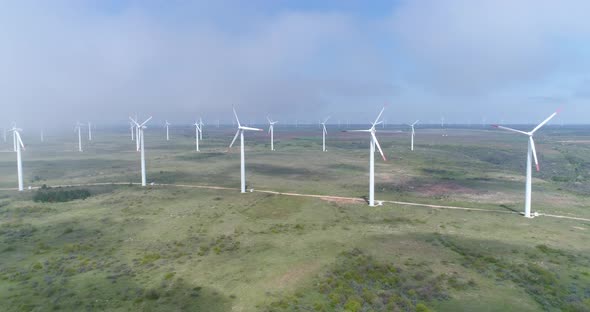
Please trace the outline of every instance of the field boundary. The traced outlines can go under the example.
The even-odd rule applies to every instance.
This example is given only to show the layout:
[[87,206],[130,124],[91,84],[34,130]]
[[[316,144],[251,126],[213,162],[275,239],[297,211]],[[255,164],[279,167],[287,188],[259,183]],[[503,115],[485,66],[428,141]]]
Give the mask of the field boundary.
[[[489,209],[452,206],[429,204],[388,200],[380,200],[379,203],[386,203],[400,205],[438,209],[470,211],[494,213],[507,214],[522,214],[519,212]],[[328,195],[309,194],[288,192],[283,192],[268,190],[259,190],[253,189],[249,192],[288,196],[313,198],[331,200],[343,200],[362,203],[367,203],[363,198]],[[174,187],[191,188],[217,190],[239,191],[239,188],[235,188],[219,186],[207,185],[178,184],[154,183],[147,186],[157,186]],[[96,183],[85,183],[61,185],[55,185],[49,187],[70,187],[93,186],[124,185],[141,185],[141,183],[131,182],[98,182]],[[590,219],[580,217],[549,214],[537,212],[537,216],[561,219],[590,222]],[[0,188],[0,191],[17,191],[17,188]],[[30,190],[40,189],[40,187],[36,186],[29,189]]]

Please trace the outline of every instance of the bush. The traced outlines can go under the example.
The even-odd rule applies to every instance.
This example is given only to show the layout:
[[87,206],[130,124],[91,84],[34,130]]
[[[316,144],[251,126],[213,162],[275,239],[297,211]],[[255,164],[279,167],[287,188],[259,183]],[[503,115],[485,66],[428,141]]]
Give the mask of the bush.
[[43,185],[42,188],[37,191],[33,197],[34,202],[48,202],[52,203],[57,202],[67,202],[79,199],[83,200],[91,196],[90,190],[86,189],[64,189],[60,187],[56,188],[47,187],[46,185]]
[[[395,266],[391,263],[383,263],[357,249],[340,254],[334,266],[314,282],[315,287],[305,289],[297,294],[296,298],[290,297],[283,298],[271,304],[265,311],[351,311],[430,311],[423,303],[420,307],[416,302],[426,302],[449,299],[446,290],[450,288],[447,275],[442,274],[435,276],[426,264],[415,265],[403,269]],[[413,278],[418,271],[431,273],[417,280]]]
[[431,312],[431,311],[425,304],[421,303],[420,303],[416,305],[416,312]]

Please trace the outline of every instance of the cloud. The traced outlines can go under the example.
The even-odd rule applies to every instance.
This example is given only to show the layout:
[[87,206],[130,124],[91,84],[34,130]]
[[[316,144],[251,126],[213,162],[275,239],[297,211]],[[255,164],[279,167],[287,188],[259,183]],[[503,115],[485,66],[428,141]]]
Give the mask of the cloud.
[[458,0],[439,1],[431,0],[405,1],[394,10],[389,25],[399,46],[414,65],[405,71],[405,78],[434,92],[444,95],[479,95],[490,94],[502,88],[542,83],[556,73],[571,70],[584,70],[574,65],[584,56],[569,53],[579,44],[590,39],[590,21],[584,12],[590,11],[590,2],[579,0],[554,1],[546,0],[484,0],[480,1]]
[[[266,112],[318,114],[329,108],[334,97],[352,97],[356,96],[383,97],[391,94],[385,68],[360,31],[360,22],[345,14],[328,12],[281,11],[265,16],[242,16],[238,20],[251,22],[242,29],[207,19],[192,22],[193,15],[178,10],[193,10],[202,6],[179,7],[158,15],[151,6],[132,5],[114,8],[106,11],[64,1],[58,5],[12,4],[0,14],[0,37],[5,38],[0,45],[0,66],[6,74],[0,80],[4,91],[0,95],[1,103],[19,103],[9,108],[10,118],[20,119],[35,113],[71,123],[77,119],[124,119],[130,112],[159,113],[164,118],[186,118],[190,113],[230,117],[230,107],[237,104],[245,114],[265,116]],[[232,17],[240,13],[230,12]]]

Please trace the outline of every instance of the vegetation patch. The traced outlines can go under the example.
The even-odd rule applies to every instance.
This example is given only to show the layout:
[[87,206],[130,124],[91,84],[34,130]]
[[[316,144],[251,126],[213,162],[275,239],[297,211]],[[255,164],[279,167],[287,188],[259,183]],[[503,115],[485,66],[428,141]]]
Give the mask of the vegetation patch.
[[70,188],[61,188],[63,187],[52,188],[44,185],[36,192],[32,199],[36,202],[47,202],[51,203],[60,202],[67,202],[80,199],[84,200],[92,195],[88,189]]
[[264,311],[430,311],[428,303],[437,300],[444,300],[450,297],[447,292],[450,288],[460,290],[476,286],[473,281],[464,281],[460,277],[443,274],[436,275],[425,263],[408,265],[402,268],[389,263],[381,263],[358,249],[340,254],[334,267],[312,284],[316,287],[306,289],[272,304]]
[[457,253],[463,257],[462,265],[497,280],[508,280],[523,288],[545,311],[590,311],[590,294],[588,290],[588,279],[584,283],[572,282],[549,268],[545,263],[557,262],[561,258],[571,266],[587,267],[586,259],[581,259],[545,245],[539,245],[535,248],[540,252],[528,254],[530,260],[523,263],[514,263],[496,256],[483,254],[461,246],[447,237],[437,234],[435,241]]

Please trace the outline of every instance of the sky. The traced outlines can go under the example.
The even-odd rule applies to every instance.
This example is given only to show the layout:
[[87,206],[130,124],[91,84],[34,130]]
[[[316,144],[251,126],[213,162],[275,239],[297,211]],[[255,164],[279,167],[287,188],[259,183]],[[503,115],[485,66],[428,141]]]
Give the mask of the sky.
[[550,1],[546,0],[420,0],[394,1],[312,0],[186,1],[92,0],[2,1],[0,15],[0,123],[71,125],[77,121],[100,123],[123,122],[129,115],[154,116],[155,122],[188,123],[201,116],[207,122],[229,123],[232,117],[231,108],[235,106],[243,120],[263,122],[268,115],[282,123],[315,122],[331,115],[331,122],[369,123],[384,105],[387,123],[408,123],[417,120],[436,123],[444,116],[446,123],[536,123],[560,107],[564,110],[554,123],[588,123],[590,119],[590,20],[590,2],[585,0]]

